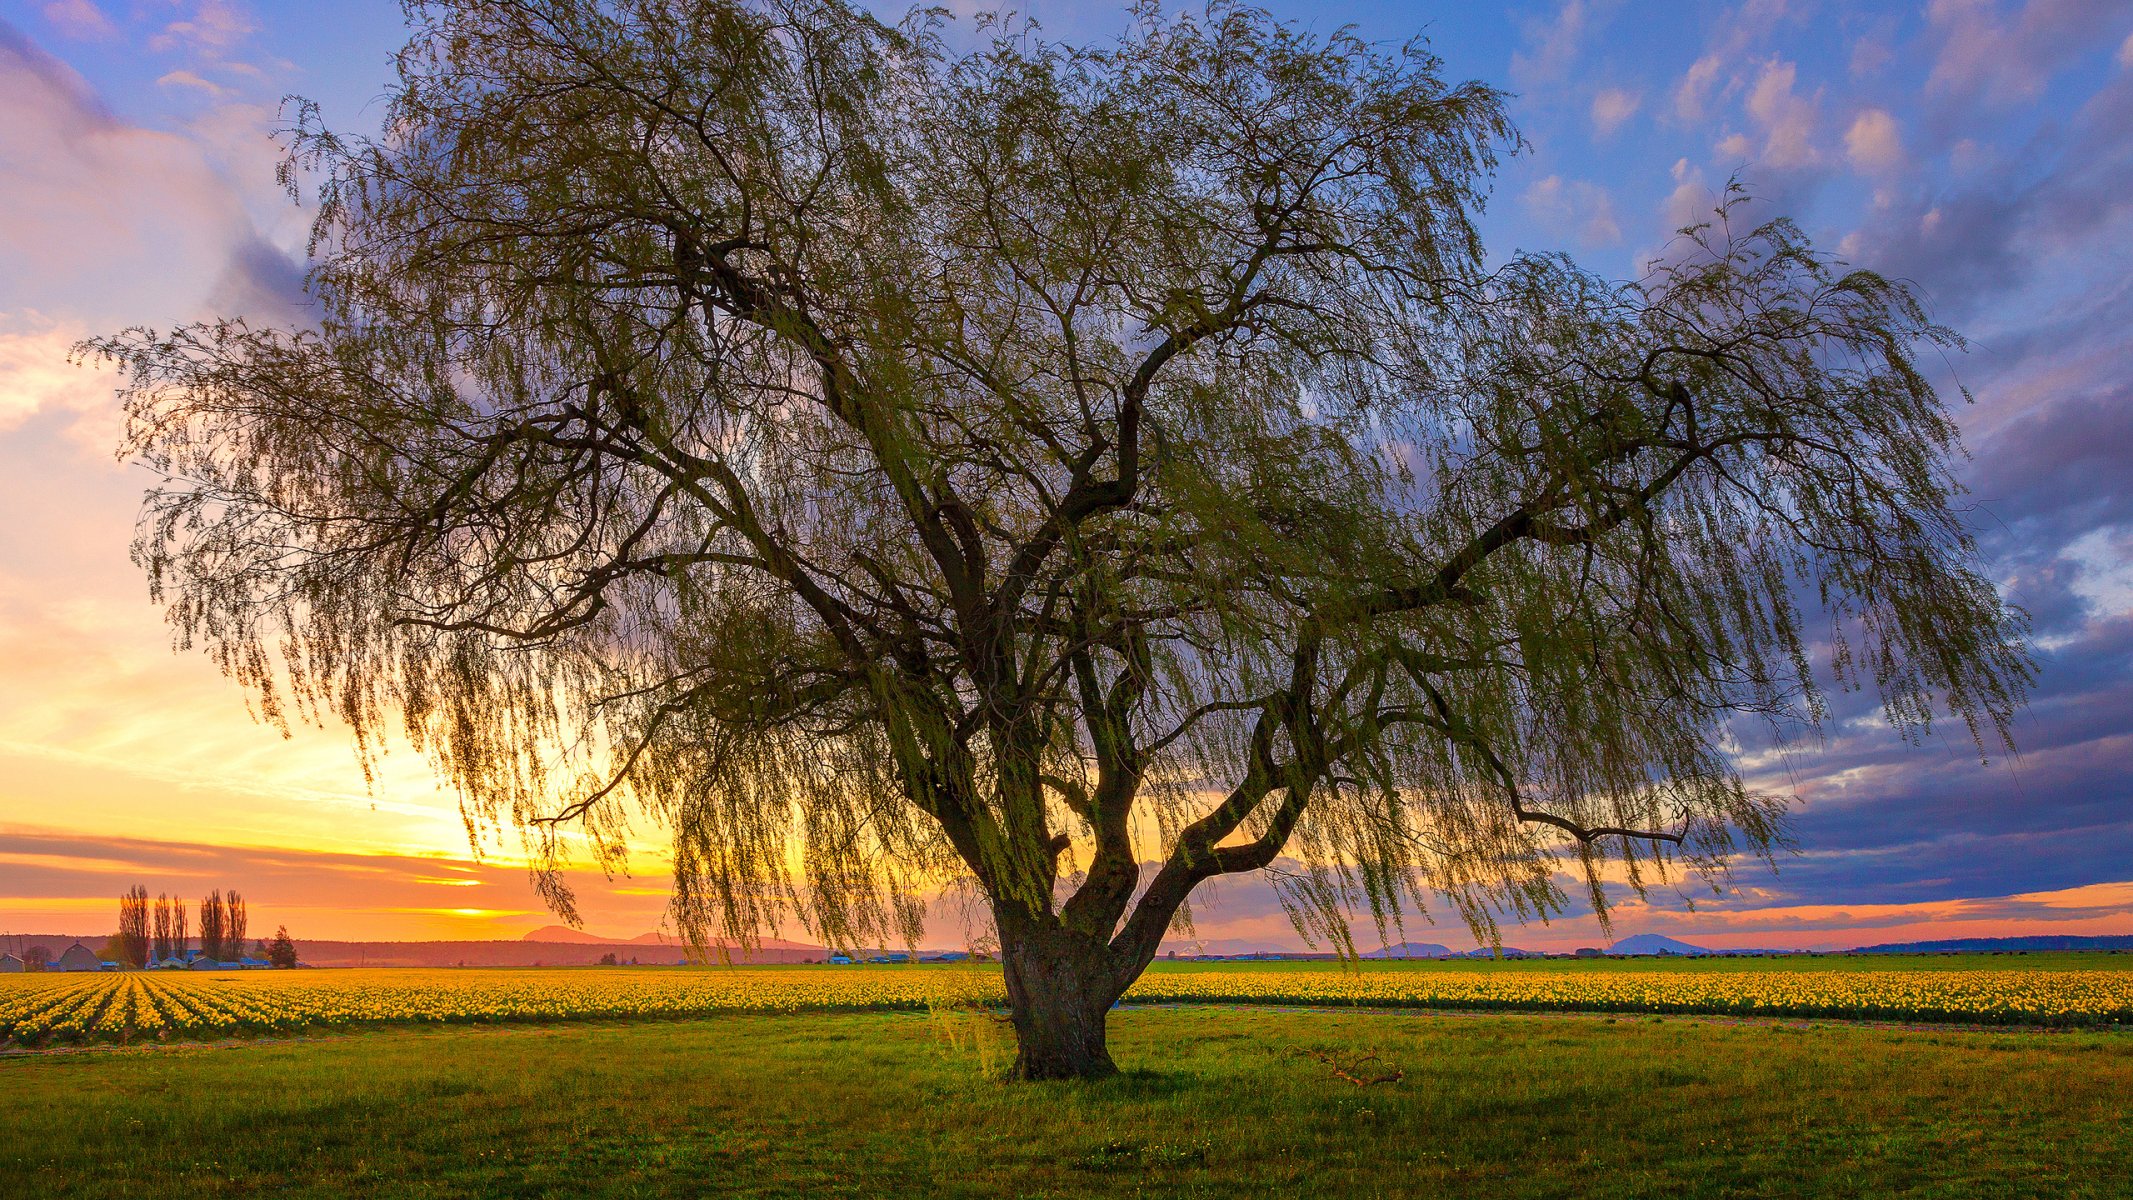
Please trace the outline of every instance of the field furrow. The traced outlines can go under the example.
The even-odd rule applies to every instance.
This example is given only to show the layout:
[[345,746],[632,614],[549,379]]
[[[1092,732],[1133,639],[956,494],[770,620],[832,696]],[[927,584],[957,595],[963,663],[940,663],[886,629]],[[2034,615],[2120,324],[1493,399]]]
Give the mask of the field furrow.
[[[414,969],[103,975],[0,987],[0,1039],[22,1047],[89,1041],[180,1040],[377,1027],[595,1019],[708,1017],[732,1014],[1001,1007],[1006,1000],[999,970],[981,966],[430,970]],[[1443,964],[1372,964],[1359,969],[1330,964],[1224,964],[1215,969],[1152,969],[1124,997],[1131,1004],[1206,1004],[1685,1014],[2098,1027],[2133,1024],[2133,962],[2091,957],[2078,966],[1976,969],[1912,969],[1884,962],[1838,969],[1645,968],[1630,964],[1506,970]]]

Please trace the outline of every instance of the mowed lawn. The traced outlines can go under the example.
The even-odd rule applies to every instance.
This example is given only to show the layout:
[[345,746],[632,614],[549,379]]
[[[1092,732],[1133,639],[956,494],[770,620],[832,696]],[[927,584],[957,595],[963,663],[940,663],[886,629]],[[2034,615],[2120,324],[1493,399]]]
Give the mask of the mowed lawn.
[[[1113,1049],[1126,1074],[1099,1084],[1007,1085],[992,1076],[1012,1048],[987,1016],[890,1013],[723,1016],[681,1021],[455,1028],[211,1046],[96,1048],[0,1058],[0,1195],[410,1197],[882,1196],[2092,1197],[2133,1195],[2133,1035],[2120,1032],[2019,1032],[1633,1017],[1301,1012],[1212,1006],[1122,1010],[1112,1015]],[[1400,1073],[1396,1081],[1354,1087],[1312,1051],[1362,1077]]]

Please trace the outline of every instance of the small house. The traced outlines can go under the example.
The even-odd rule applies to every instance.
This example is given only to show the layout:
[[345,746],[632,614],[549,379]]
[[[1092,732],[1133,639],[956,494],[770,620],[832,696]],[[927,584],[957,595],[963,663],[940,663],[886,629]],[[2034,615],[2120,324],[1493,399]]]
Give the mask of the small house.
[[64,952],[53,966],[57,971],[100,971],[106,969],[105,965],[92,950],[77,941]]
[[0,973],[19,973],[26,971],[26,964],[22,958],[12,953],[0,954]]

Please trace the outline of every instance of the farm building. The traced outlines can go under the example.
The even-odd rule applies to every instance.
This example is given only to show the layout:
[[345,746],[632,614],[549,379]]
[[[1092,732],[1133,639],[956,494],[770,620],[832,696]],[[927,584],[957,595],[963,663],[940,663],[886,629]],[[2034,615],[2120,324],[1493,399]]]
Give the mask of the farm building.
[[54,965],[54,969],[61,971],[98,971],[106,969],[106,964],[92,951],[78,940],[64,952]]
[[19,973],[25,971],[26,967],[23,959],[12,953],[0,954],[0,973]]

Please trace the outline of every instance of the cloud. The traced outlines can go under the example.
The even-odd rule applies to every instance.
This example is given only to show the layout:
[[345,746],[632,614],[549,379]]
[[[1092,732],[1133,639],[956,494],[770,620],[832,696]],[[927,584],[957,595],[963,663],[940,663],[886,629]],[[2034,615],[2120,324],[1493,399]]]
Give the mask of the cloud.
[[1607,88],[1596,94],[1591,105],[1591,117],[1596,135],[1603,139],[1610,137],[1639,110],[1641,102],[1640,95],[1618,88]]
[[2133,69],[2133,33],[2129,33],[2120,46],[2115,57],[2116,63],[2122,68]]
[[1711,92],[1723,68],[1723,61],[1716,53],[1698,58],[1689,67],[1675,89],[1674,102],[1676,114],[1684,121],[1694,123],[1704,119]]
[[149,40],[149,49],[159,53],[186,51],[215,60],[244,41],[258,28],[247,12],[231,0],[198,0],[188,17],[171,23]]
[[207,309],[220,315],[242,315],[255,323],[285,327],[309,324],[313,316],[313,304],[304,290],[304,267],[271,243],[255,236],[236,247],[208,294]]
[[1715,190],[1708,185],[1701,169],[1692,165],[1687,158],[1680,158],[1670,170],[1674,185],[1662,205],[1662,213],[1670,232],[1710,219],[1719,199]]
[[1513,52],[1509,71],[1513,81],[1524,87],[1562,83],[1566,80],[1588,33],[1591,13],[1584,0],[1564,0],[1551,19],[1526,22],[1523,31],[1524,47]]
[[2116,525],[2093,530],[2062,547],[2060,555],[2082,567],[2069,587],[2088,604],[2091,611],[2100,615],[2117,616],[2133,615],[2133,527]]
[[1879,74],[1894,58],[1893,52],[1885,42],[1877,37],[1868,36],[1856,39],[1849,62],[1849,74],[1855,79],[1869,79]]
[[1715,948],[1844,948],[1890,942],[1968,937],[2117,934],[2124,932],[2123,918],[2133,883],[2112,881],[2059,890],[1943,901],[1803,903],[1737,908],[1726,902],[1702,902],[1694,912],[1663,903],[1651,905],[1627,903],[1614,915],[1618,928],[1667,933]]
[[110,378],[70,362],[71,347],[88,332],[78,325],[64,325],[35,312],[0,314],[0,435],[8,432],[39,416],[55,416],[66,422],[70,438],[94,453],[106,456],[118,443],[118,417]]
[[156,80],[157,84],[164,87],[195,89],[204,93],[211,98],[221,98],[230,94],[227,89],[189,70],[178,70],[167,73]]
[[1711,23],[1714,34],[1705,52],[1690,65],[1676,85],[1673,96],[1675,115],[1689,125],[1704,121],[1714,95],[1731,96],[1741,85],[1741,69],[1748,60],[1749,52],[1788,19],[1798,20],[1803,14],[1794,11],[1787,0],[1748,0],[1731,11],[1720,14]]
[[1534,216],[1554,231],[1568,230],[1581,245],[1595,247],[1618,243],[1622,236],[1610,193],[1599,185],[1583,180],[1567,180],[1551,174],[1531,185],[1524,194],[1525,203]]
[[108,39],[116,34],[116,28],[105,14],[90,0],[55,0],[44,5],[42,11],[45,20],[61,35],[75,40],[96,41]]
[[[2083,104],[2009,154],[1978,156],[1991,170],[1973,170],[1954,186],[1944,186],[1874,216],[1856,233],[1857,261],[1923,284],[1944,319],[1963,320],[1988,307],[2006,320],[2034,326],[2046,311],[2057,321],[2082,322],[2095,313],[2098,297],[2113,295],[2124,286],[2129,259],[2125,243],[2133,217],[2133,160],[2122,131],[2133,126],[2133,74],[2114,74]],[[2021,287],[2038,292],[2021,305],[2009,302]],[[2094,297],[2074,298],[2077,283],[2100,289]],[[2052,354],[2063,354],[2064,346],[2047,345]]]
[[[2007,379],[1986,386],[1987,402],[2014,403],[2020,412],[1982,437],[1973,438],[1978,459],[1969,484],[1992,521],[1985,533],[2002,553],[2020,559],[2043,553],[2054,554],[2097,531],[2133,523],[2133,490],[2123,485],[2133,474],[2133,355],[2125,346],[2095,352],[2081,331],[2064,331],[2068,354],[2090,360],[2085,371],[2056,384],[2045,384],[2033,401],[2008,401],[2003,392],[2029,389],[2035,382],[2024,362],[2010,365]],[[2111,307],[2117,317],[2133,316],[2122,303]],[[2035,353],[2047,353],[2048,340],[2041,337]]]
[[1794,90],[1797,82],[1797,64],[1773,58],[1764,65],[1745,101],[1746,110],[1765,134],[1759,165],[1781,170],[1815,165],[1820,157],[1812,139],[1818,122],[1819,92],[1812,98],[1799,96]]
[[[2019,758],[1982,767],[1959,724],[1914,747],[1874,721],[1871,695],[1836,696],[1840,719],[1822,746],[1749,763],[1760,785],[1803,797],[1793,829],[1807,856],[1780,860],[1776,882],[1756,881],[1758,893],[1691,915],[1658,904],[1636,918],[1685,936],[1699,929],[1791,929],[1803,940],[1844,928],[1920,937],[2013,932],[2012,924],[2054,922],[2067,932],[2126,932],[2125,864],[2133,854],[2133,584],[2133,378],[2133,145],[2133,78],[2114,72],[2087,99],[2037,114],[2033,133],[2005,118],[1966,120],[1940,174],[1929,134],[1915,132],[1938,112],[1967,111],[1949,88],[1919,115],[1898,104],[1854,108],[1843,141],[1844,158],[1864,175],[1919,171],[1916,196],[1883,202],[1843,245],[1847,258],[1920,286],[1936,314],[1974,338],[1973,353],[1927,367],[1969,386],[1978,403],[1956,406],[1974,457],[1961,465],[1988,571],[2035,620],[2041,677],[2015,729]],[[1769,58],[1746,105],[1760,135],[1803,124],[1801,79]],[[1708,207],[1701,171],[1685,158],[1676,164],[1667,215],[1682,220]],[[1813,131],[1795,143],[1818,151]]]
[[186,310],[172,307],[174,284],[216,276],[233,249],[251,236],[251,221],[237,192],[216,170],[195,140],[182,135],[130,125],[113,116],[75,73],[0,24],[0,160],[10,164],[0,196],[0,296],[22,298],[42,311],[66,314],[93,326],[168,320]]
[[1925,9],[1929,27],[1940,40],[1939,53],[1926,84],[1927,92],[2003,105],[2027,101],[2041,94],[2056,69],[2070,58],[2099,44],[2108,35],[2098,27],[2104,19],[2122,14],[2124,6],[2088,0],[2028,0],[2015,12],[2005,12],[1995,0],[1932,0]]
[[1885,110],[1870,107],[1858,113],[1845,136],[1846,154],[1856,170],[1865,175],[1876,176],[1891,174],[1903,166],[1905,158],[1897,120]]

